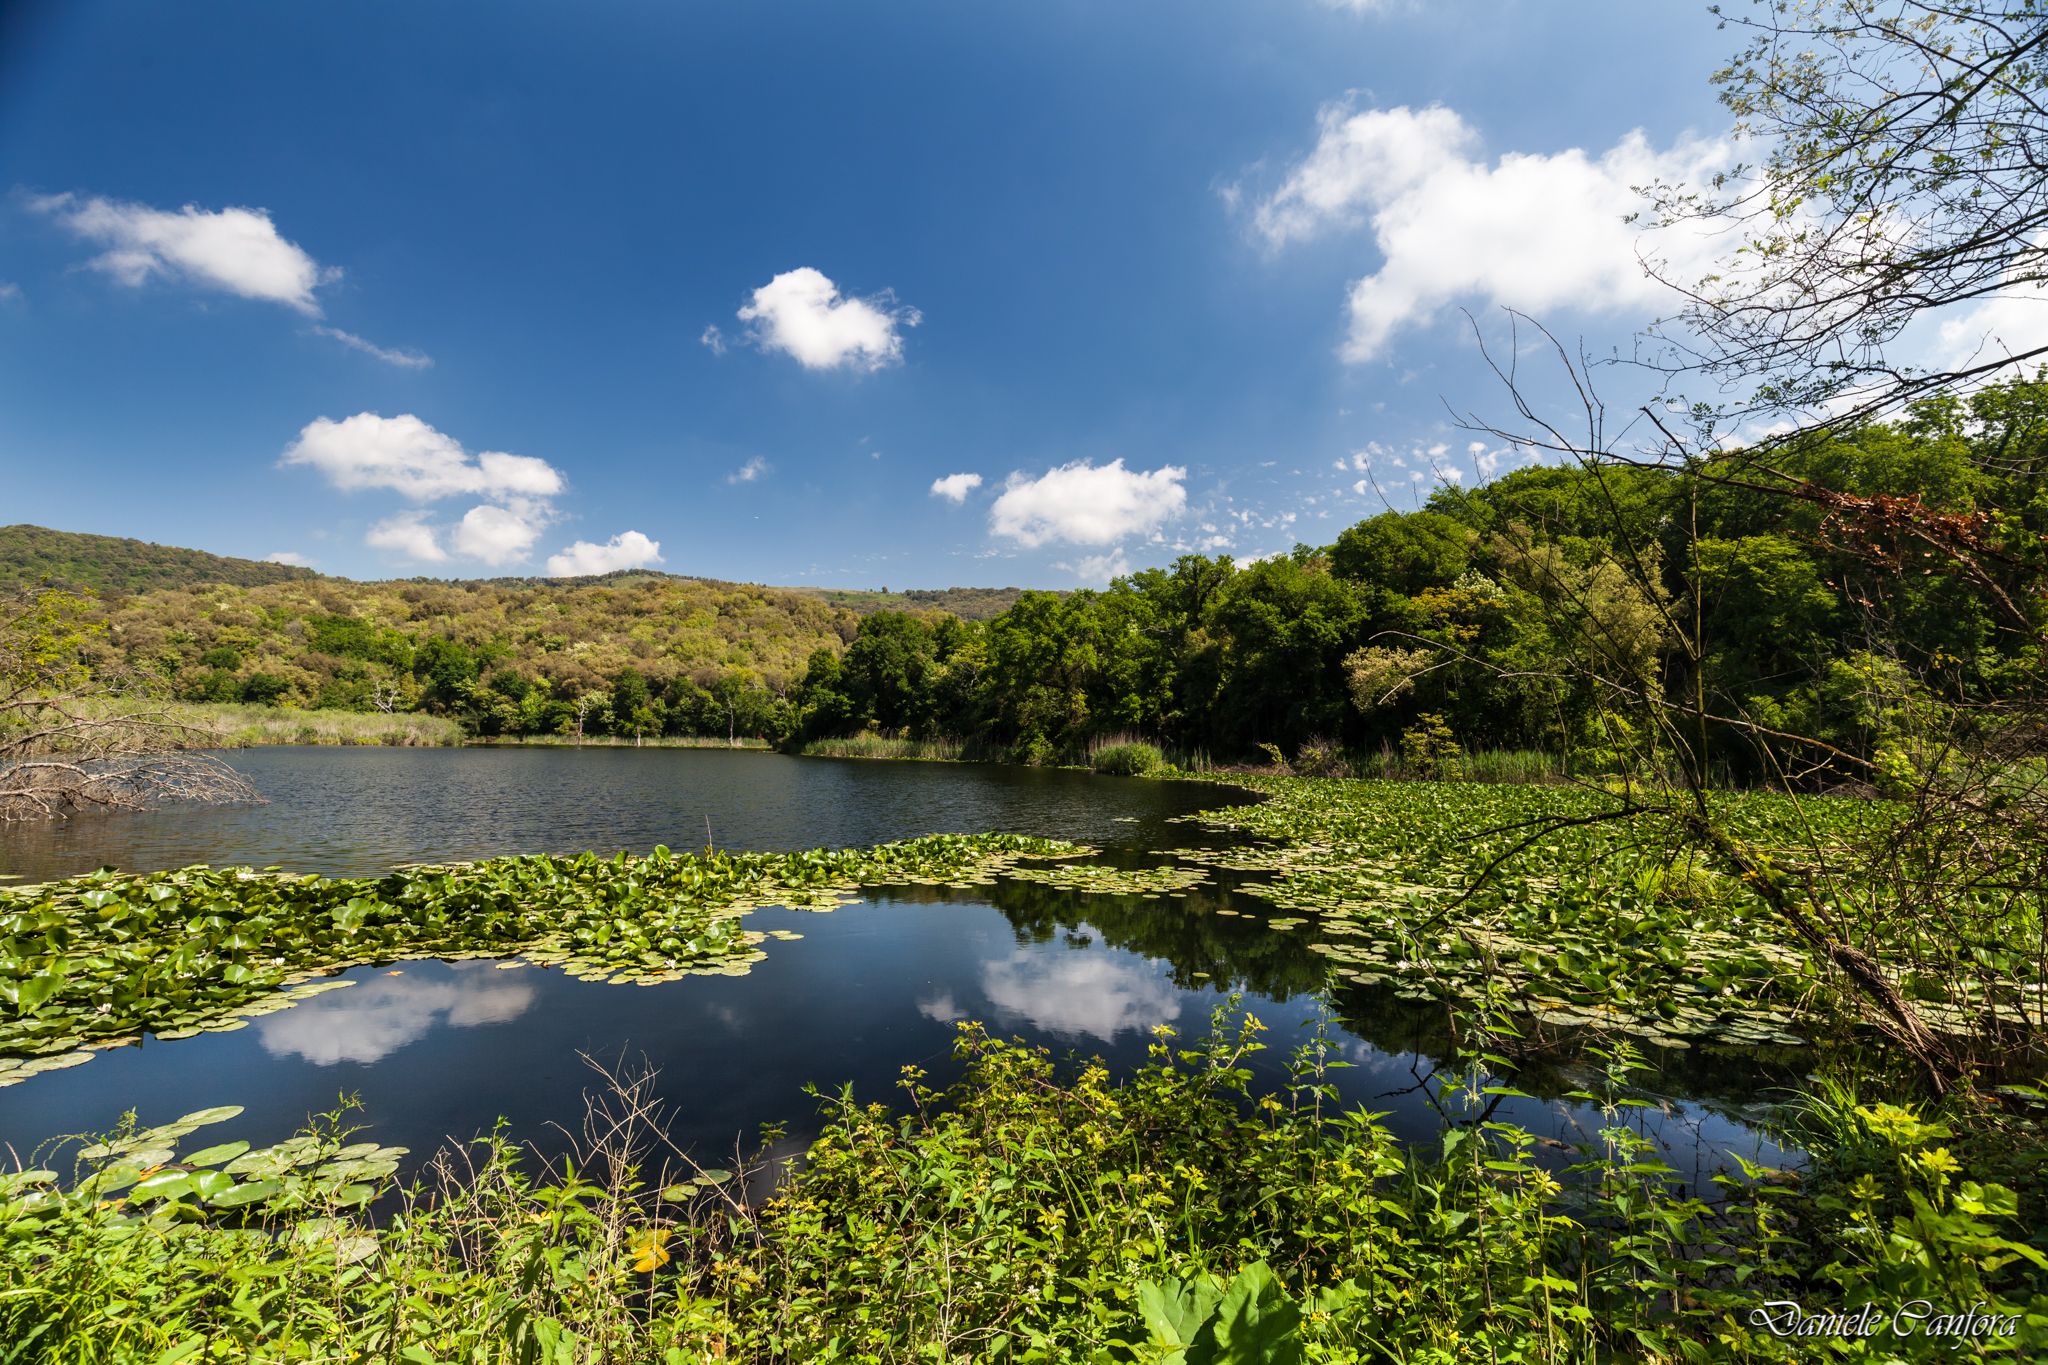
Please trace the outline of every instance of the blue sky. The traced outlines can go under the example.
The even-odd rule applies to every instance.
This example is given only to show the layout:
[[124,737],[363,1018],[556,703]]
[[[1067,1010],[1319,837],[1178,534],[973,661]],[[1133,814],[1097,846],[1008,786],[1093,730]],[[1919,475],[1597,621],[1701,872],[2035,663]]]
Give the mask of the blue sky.
[[1604,352],[1661,312],[1619,218],[1629,183],[1710,169],[1728,155],[1707,74],[1733,45],[1701,5],[1500,0],[1122,0],[1106,3],[400,3],[17,3],[0,33],[0,518],[299,561],[354,577],[571,572],[643,563],[713,578],[827,586],[1078,585],[1198,549],[1247,557],[1316,542],[1447,477],[1473,482],[1517,459],[1456,428],[1444,407],[1502,409],[1459,311],[1525,306],[1567,337]]

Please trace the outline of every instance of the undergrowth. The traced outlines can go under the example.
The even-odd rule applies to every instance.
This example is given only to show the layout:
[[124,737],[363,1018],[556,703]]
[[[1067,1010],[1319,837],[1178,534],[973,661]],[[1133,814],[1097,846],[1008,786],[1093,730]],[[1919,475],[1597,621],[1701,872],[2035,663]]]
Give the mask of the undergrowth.
[[1560,1154],[1525,1129],[1487,1119],[1484,1058],[1438,1088],[1451,1123],[1436,1143],[1404,1146],[1372,1113],[1338,1107],[1323,1040],[1296,1053],[1291,1083],[1272,1095],[1251,1092],[1246,1058],[1261,1045],[1257,1020],[1238,1016],[1188,1046],[1159,1029],[1147,1065],[1124,1080],[961,1026],[962,1081],[941,1095],[908,1067],[898,1109],[841,1092],[824,1099],[826,1126],[802,1163],[768,1158],[707,1171],[669,1144],[650,1076],[618,1081],[595,1099],[575,1157],[544,1164],[500,1134],[441,1156],[403,1191],[376,1176],[386,1158],[330,1117],[284,1148],[251,1154],[235,1142],[186,1151],[185,1137],[221,1113],[57,1153],[0,1184],[0,1360],[108,1365],[304,1360],[590,1362],[1003,1360],[1208,1363],[1812,1359],[1816,1342],[1775,1336],[1756,1313],[1774,1300],[1844,1311],[1920,1300],[2012,1326],[1958,1341],[1890,1332],[1833,1342],[1831,1359],[1950,1359],[1995,1351],[2019,1360],[2048,1347],[2044,1260],[2017,1225],[2014,1194],[1958,1165],[1939,1116],[1837,1096],[1804,1111],[1817,1155],[1804,1176],[1748,1170],[1689,1191],[1632,1124],[1628,1048],[1607,1054],[1605,1078],[1580,1096],[1602,1119],[1582,1148]]

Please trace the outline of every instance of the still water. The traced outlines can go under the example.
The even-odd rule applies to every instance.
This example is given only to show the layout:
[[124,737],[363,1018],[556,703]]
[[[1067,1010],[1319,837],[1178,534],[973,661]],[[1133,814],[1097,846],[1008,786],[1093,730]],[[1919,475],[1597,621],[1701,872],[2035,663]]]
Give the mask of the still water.
[[[148,1124],[217,1103],[245,1106],[230,1134],[259,1143],[281,1139],[347,1094],[375,1138],[424,1154],[508,1119],[517,1138],[560,1151],[598,1080],[592,1062],[656,1069],[680,1139],[707,1155],[750,1143],[764,1123],[784,1124],[799,1148],[818,1126],[806,1085],[888,1101],[903,1065],[917,1064],[945,1083],[958,1020],[1128,1069],[1140,1063],[1156,1025],[1196,1034],[1233,994],[1271,1028],[1259,1079],[1277,1084],[1286,1053],[1324,1019],[1343,1069],[1332,1076],[1345,1098],[1387,1112],[1396,1131],[1423,1140],[1443,1121],[1424,1082],[1450,1052],[1440,1013],[1367,990],[1322,997],[1322,961],[1301,934],[1267,929],[1263,902],[1220,884],[1169,897],[1085,895],[1011,880],[981,891],[883,890],[828,914],[763,909],[748,927],[796,932],[742,977],[704,976],[647,987],[580,982],[529,964],[406,962],[354,969],[351,986],[229,1032],[121,1049],[0,1091],[0,1140],[23,1154],[52,1135],[106,1130],[130,1107]],[[381,872],[394,863],[521,852],[703,847],[767,849],[863,844],[933,832],[997,830],[1067,837],[1106,847],[1121,862],[1203,840],[1173,817],[1238,799],[1215,787],[989,766],[818,760],[757,753],[686,750],[274,750],[230,755],[270,801],[263,806],[114,817],[0,831],[0,869],[33,881],[110,864],[138,871],[197,862],[268,864],[333,874]],[[1781,1078],[1757,1058],[1669,1057],[1654,1086],[1664,1105],[1634,1113],[1683,1172],[1708,1175],[1734,1153],[1769,1162],[1782,1155],[1742,1121],[1746,1101]],[[1492,1114],[1571,1141],[1599,1126],[1598,1114],[1542,1098],[1587,1085],[1587,1073],[1565,1064],[1516,1077],[1537,1099],[1508,1099]]]

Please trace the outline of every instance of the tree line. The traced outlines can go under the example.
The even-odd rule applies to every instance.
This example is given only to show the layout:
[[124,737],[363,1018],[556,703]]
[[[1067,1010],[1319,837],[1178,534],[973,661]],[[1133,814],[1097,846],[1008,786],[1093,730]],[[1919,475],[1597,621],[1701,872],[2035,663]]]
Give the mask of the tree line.
[[[2041,668],[2036,632],[2015,629],[2009,606],[2040,622],[2048,573],[2039,548],[2048,529],[2048,384],[2035,379],[1917,404],[1903,420],[1809,435],[1732,479],[1715,463],[1691,469],[1618,463],[1527,467],[1473,489],[1443,486],[1416,512],[1387,511],[1348,528],[1331,543],[1248,564],[1197,555],[1126,576],[1102,592],[1030,593],[986,625],[884,612],[866,618],[845,650],[816,650],[791,696],[797,735],[810,738],[862,730],[973,737],[1027,762],[1074,755],[1105,734],[1126,732],[1226,759],[1278,751],[1308,768],[1332,753],[1386,751],[1428,771],[1465,749],[1543,749],[1594,771],[1642,749],[1642,696],[1683,696],[1743,722],[1708,738],[1721,772],[1742,781],[1793,759],[1771,752],[1769,735],[1799,736],[1802,766],[1816,741],[1864,761],[1910,739],[1911,717],[1931,706],[1957,712],[2031,684]],[[1937,548],[1885,538],[1886,521],[1923,530],[1930,517],[1983,544],[1995,583],[1952,572]],[[1816,780],[1869,771],[1821,764]]]
[[[1089,592],[1026,592],[985,621],[931,609],[858,613],[805,593],[664,577],[569,584],[299,581],[164,588],[111,600],[87,658],[100,673],[149,678],[178,699],[437,714],[489,735],[749,736],[787,743],[873,732],[913,739],[963,738],[988,755],[1032,763],[1071,760],[1108,736],[1129,735],[1225,761],[1279,753],[1307,768],[1341,752],[1399,754],[1411,769],[1439,768],[1462,750],[1543,749],[1591,769],[1640,746],[1641,715],[1616,696],[1685,695],[1749,723],[1715,742],[1717,762],[1739,779],[1770,762],[1757,733],[1797,734],[1869,760],[1920,703],[1962,707],[2027,684],[2042,662],[2011,614],[2042,611],[2040,537],[2048,531],[2048,380],[2032,379],[1920,403],[1903,420],[1805,436],[1741,478],[1613,463],[1526,467],[1472,489],[1444,485],[1418,511],[1384,511],[1344,530],[1334,541],[1251,563],[1193,554]],[[2013,550],[1988,556],[2001,582],[1956,576],[1925,555],[1872,544],[1872,524],[1907,506]]]

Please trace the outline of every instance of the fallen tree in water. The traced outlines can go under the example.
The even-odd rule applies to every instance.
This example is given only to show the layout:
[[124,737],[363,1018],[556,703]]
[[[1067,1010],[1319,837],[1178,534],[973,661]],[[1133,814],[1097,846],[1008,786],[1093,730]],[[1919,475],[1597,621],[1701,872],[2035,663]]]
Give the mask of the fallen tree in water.
[[53,819],[93,810],[138,810],[173,801],[232,802],[260,799],[246,780],[219,759],[192,748],[212,741],[210,732],[134,703],[144,690],[134,684],[91,678],[82,658],[82,646],[105,627],[91,618],[88,598],[47,589],[15,596],[0,617],[0,821]]

